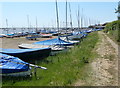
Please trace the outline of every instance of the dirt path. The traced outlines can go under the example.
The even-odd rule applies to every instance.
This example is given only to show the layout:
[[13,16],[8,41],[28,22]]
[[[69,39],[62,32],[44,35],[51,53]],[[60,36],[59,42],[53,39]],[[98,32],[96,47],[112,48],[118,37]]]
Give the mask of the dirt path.
[[95,59],[95,60],[91,65],[91,66],[93,70],[92,78],[93,82],[93,86],[117,86],[118,84],[118,48],[117,44],[116,44],[108,37],[102,32],[98,32],[100,40],[100,41],[96,48],[96,52],[98,53],[99,57]]
[[113,42],[110,38],[106,36],[103,32],[99,31],[98,34],[99,38],[99,42],[97,44],[95,48],[95,52],[96,51],[98,55],[94,60],[93,62],[88,65],[91,67],[91,68],[90,72],[86,73],[89,74],[89,76],[86,81],[84,81],[80,80],[75,83],[74,86],[87,86],[85,85],[92,86],[118,86],[118,45]]

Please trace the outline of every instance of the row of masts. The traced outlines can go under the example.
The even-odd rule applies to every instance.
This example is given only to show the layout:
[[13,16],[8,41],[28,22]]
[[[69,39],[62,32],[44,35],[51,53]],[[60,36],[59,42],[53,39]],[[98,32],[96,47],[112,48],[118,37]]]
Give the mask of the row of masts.
[[[76,16],[77,16],[77,24],[78,24],[78,30],[80,31],[81,28],[83,28],[83,7],[81,12],[81,16],[80,16],[80,11],[79,11],[80,8],[79,8],[79,5],[78,5],[78,10]],[[69,13],[70,13],[70,22],[68,22],[68,19],[67,19],[68,18],[67,16],[68,16],[67,10],[68,8],[67,7],[68,7],[67,5],[68,5],[67,0],[66,0],[66,22],[65,23],[66,23],[66,27],[65,27],[66,28],[66,34],[68,30],[67,29],[68,28],[68,23],[70,23],[70,27],[71,27],[71,29],[73,29],[72,14],[71,14],[71,7],[69,2]],[[59,33],[59,28],[60,28],[60,25],[59,24],[61,24],[59,22],[58,4],[57,4],[57,0],[56,0],[56,18],[57,20],[56,21],[57,21],[57,28]],[[27,23],[28,23],[28,33],[31,26],[30,20],[29,20],[29,15],[27,15]],[[85,22],[86,22],[86,24],[89,24],[89,26],[92,25],[92,22],[90,18],[88,19],[88,22],[85,21],[85,19],[84,19],[84,24],[85,24]],[[38,22],[37,22],[37,17],[36,17],[36,26],[35,25],[36,29],[35,30],[37,32],[37,29],[38,29]],[[7,27],[6,30],[8,35],[8,29],[7,28],[8,28],[8,20],[6,19],[6,27]],[[98,24],[100,24],[100,22],[98,22]],[[96,22],[97,23],[97,22]]]
[[[77,23],[78,23],[78,30],[80,31],[81,28],[83,28],[83,7],[81,12],[81,18],[80,18],[80,11],[79,10],[80,9],[78,4],[78,13],[77,13],[77,20],[79,21]],[[71,30],[73,28],[73,24],[72,23],[71,7],[69,2],[69,12],[70,12],[70,26],[71,26]],[[59,19],[58,19],[58,5],[57,5],[57,0],[56,0],[56,13],[57,13],[57,27],[59,27]],[[69,22],[67,21],[67,0],[66,0],[66,22],[65,23],[66,23],[66,33],[67,33],[68,24]],[[89,25],[91,25],[91,20],[89,19]],[[100,24],[100,22],[98,24]],[[80,27],[80,26],[82,26]],[[97,23],[97,22],[96,22]],[[80,24],[81,23],[81,24]],[[59,29],[59,28],[58,29]]]

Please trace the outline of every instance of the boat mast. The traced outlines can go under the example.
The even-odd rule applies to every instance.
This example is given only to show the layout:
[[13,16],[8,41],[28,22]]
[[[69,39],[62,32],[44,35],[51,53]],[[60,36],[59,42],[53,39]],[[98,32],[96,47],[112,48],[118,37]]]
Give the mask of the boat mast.
[[56,12],[57,24],[58,34],[58,38],[60,36],[59,31],[59,22],[58,9],[57,0],[56,1]]
[[12,27],[14,35],[15,33],[16,28],[14,28],[13,24]]
[[37,16],[36,18],[36,34],[37,32]]
[[91,26],[91,19],[89,17],[89,26]]
[[82,9],[81,20],[81,30],[83,26],[83,7]]
[[7,28],[6,29],[8,35],[8,20],[6,18],[6,26]]
[[69,2],[69,6],[70,16],[70,20],[71,30],[72,28],[72,21],[71,10],[70,4]]
[[29,15],[27,15],[27,19],[28,25],[28,33],[29,31]]
[[84,18],[84,24],[86,28],[88,25],[88,21],[86,15]]
[[67,32],[67,0],[66,1],[66,34]]
[[80,22],[79,17],[80,19],[79,14],[79,5],[78,7],[78,30],[80,30]]

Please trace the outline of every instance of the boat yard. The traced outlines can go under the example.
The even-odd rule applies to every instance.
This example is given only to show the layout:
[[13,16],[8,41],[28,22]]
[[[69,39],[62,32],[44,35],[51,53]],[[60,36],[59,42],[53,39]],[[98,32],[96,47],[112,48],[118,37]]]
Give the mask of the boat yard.
[[[118,60],[119,61],[118,54],[119,54],[119,50],[116,48],[119,47],[120,37],[118,33],[118,30],[120,28],[120,21],[118,20],[108,23],[106,19],[108,19],[107,16],[106,19],[103,20],[102,17],[106,18],[101,14],[101,17],[98,17],[98,10],[96,10],[96,13],[91,13],[92,12],[92,10],[96,9],[95,7],[93,7],[94,5],[93,1],[92,4],[89,3],[87,7],[86,3],[74,2],[73,4],[72,2],[67,2],[67,0],[65,2],[59,2],[57,0],[48,4],[46,3],[39,2],[39,3],[31,3],[32,8],[25,4],[17,3],[15,1],[16,5],[14,3],[12,3],[13,5],[11,5],[15,8],[13,10],[16,9],[17,10],[18,8],[16,8],[14,6],[18,6],[20,11],[22,11],[23,13],[25,13],[24,15],[27,13],[27,19],[26,20],[27,21],[27,24],[24,23],[24,16],[23,19],[19,17],[17,17],[18,15],[17,13],[15,13],[17,18],[20,18],[19,21],[16,21],[14,22],[15,19],[11,20],[11,23],[9,24],[9,22],[7,18],[5,19],[5,16],[8,16],[9,19],[11,19],[12,17],[9,17],[9,15],[6,14],[5,16],[3,14],[5,23],[2,23],[2,25],[0,29],[0,74],[2,83],[1,83],[1,86],[29,86],[30,88],[31,86],[118,86],[119,84],[119,69],[118,69],[118,66],[119,66]],[[103,8],[104,6],[101,6],[101,8],[99,6],[96,6],[97,7],[97,9],[101,9],[102,8],[101,13],[103,13],[102,10],[106,9],[107,12],[107,8]],[[91,11],[89,14],[84,11],[84,9],[80,7],[83,5],[84,8],[87,8],[86,11]],[[8,6],[9,8],[10,2],[7,6],[6,3],[2,3],[7,7]],[[34,21],[31,16],[35,16],[37,14]],[[31,11],[28,10],[28,8],[24,8],[27,6],[30,8]],[[40,10],[40,12],[35,9],[39,7]],[[117,9],[115,9],[117,14],[119,12],[119,7],[117,12]],[[71,5],[72,5],[72,8],[74,8],[75,12],[73,12],[73,9],[71,9]],[[28,12],[30,12],[33,11],[32,14],[28,14]],[[94,17],[89,17],[90,15],[93,14]],[[108,6],[111,5],[111,3],[107,3]],[[22,5],[23,7],[22,9],[21,6],[19,7],[19,5]],[[23,8],[25,9],[25,12],[23,12]],[[96,2],[98,5],[102,5]],[[107,5],[101,2],[100,3]],[[10,25],[13,23],[13,25],[11,26]],[[50,21],[51,18],[52,22]],[[44,10],[43,13],[42,10]],[[65,13],[64,16],[63,13]],[[64,12],[62,12],[64,10]],[[55,12],[55,14],[53,14]],[[22,20],[22,22],[20,20]],[[55,20],[55,22],[53,20]],[[43,25],[43,27],[41,25]]]

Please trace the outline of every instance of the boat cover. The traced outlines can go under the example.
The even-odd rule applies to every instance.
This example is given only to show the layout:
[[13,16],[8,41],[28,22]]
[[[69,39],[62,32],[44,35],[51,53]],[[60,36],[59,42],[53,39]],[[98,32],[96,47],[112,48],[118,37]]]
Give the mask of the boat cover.
[[52,49],[50,48],[40,48],[28,49],[6,49],[0,48],[0,53],[10,54],[14,54],[23,53],[36,51],[47,49]]
[[28,71],[30,69],[27,62],[25,62],[20,59],[19,58],[8,55],[0,53],[0,73],[6,74],[10,73],[14,73],[19,72]]
[[83,32],[73,32],[73,36],[78,36],[80,38],[87,36],[86,32],[85,31]]
[[59,39],[61,38],[53,38],[55,39],[46,40],[33,43],[34,44],[49,45],[61,45],[65,46],[74,45],[74,43],[64,42],[66,41]]

